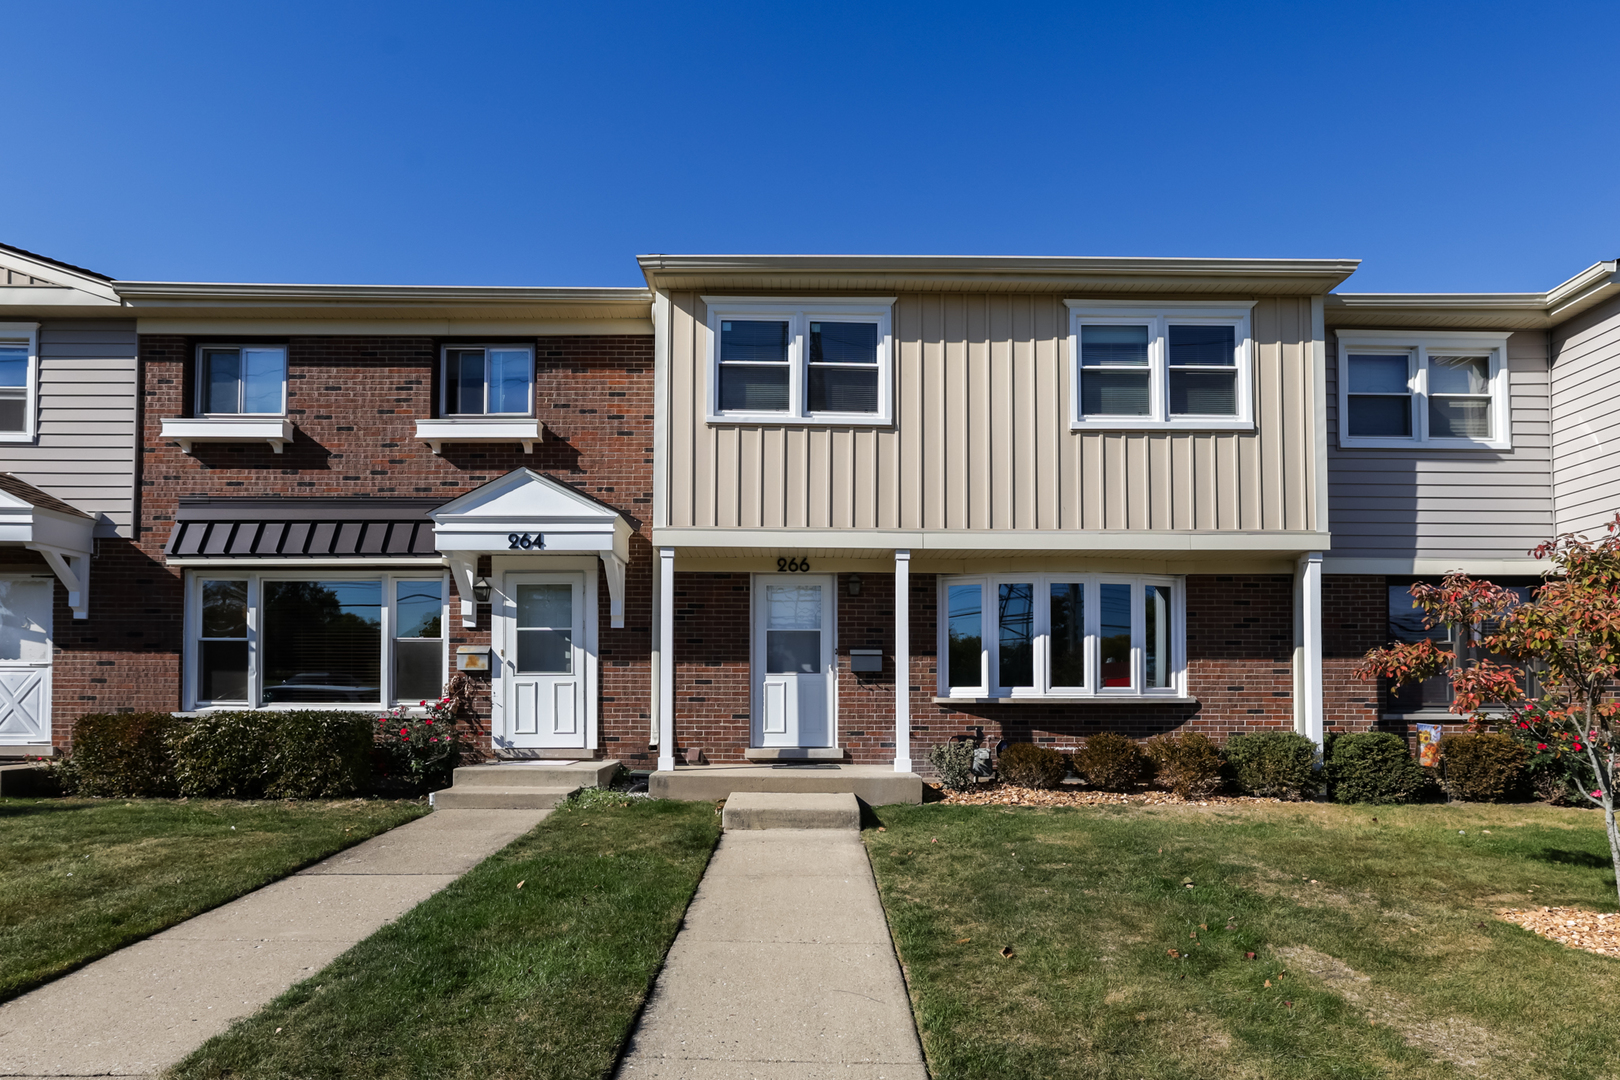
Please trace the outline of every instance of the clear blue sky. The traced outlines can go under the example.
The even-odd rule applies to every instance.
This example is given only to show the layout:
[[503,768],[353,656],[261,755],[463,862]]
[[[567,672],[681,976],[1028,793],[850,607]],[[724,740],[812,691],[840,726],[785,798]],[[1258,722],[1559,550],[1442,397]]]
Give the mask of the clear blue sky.
[[0,0],[0,41],[6,42],[0,122],[0,240],[126,279],[560,285],[641,284],[633,256],[647,252],[934,253],[1363,258],[1352,291],[1541,290],[1620,250],[1620,112],[1615,105],[1620,4],[905,4],[672,4],[180,3],[59,4]]

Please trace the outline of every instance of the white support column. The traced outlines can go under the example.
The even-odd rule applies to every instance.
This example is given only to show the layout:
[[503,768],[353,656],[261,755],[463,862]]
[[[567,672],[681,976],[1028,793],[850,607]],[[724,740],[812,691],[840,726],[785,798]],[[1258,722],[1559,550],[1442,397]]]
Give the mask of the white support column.
[[658,693],[657,711],[659,726],[659,747],[658,770],[673,770],[675,765],[674,702],[675,698],[674,683],[674,548],[665,547],[658,550],[659,593],[658,600]]
[[895,720],[894,727],[895,749],[894,771],[904,773],[913,771],[911,756],[909,614],[910,589],[909,580],[910,550],[900,549],[895,551],[895,641],[894,648],[895,670]]
[[1321,747],[1324,740],[1324,704],[1322,626],[1322,552],[1309,552],[1299,558],[1297,574],[1299,584],[1301,647],[1298,652],[1303,674],[1296,681],[1301,697],[1296,711],[1302,721],[1303,733]]

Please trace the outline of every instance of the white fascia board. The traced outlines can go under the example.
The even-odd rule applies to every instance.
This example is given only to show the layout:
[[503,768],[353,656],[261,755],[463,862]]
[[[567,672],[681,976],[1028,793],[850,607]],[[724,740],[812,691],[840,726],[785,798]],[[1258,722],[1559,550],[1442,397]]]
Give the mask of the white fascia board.
[[143,317],[137,320],[137,333],[206,336],[261,335],[270,336],[339,336],[344,335],[452,337],[564,336],[614,335],[619,336],[652,336],[652,320],[634,319],[414,319],[224,318]]
[[1167,552],[1272,552],[1297,553],[1328,548],[1330,534],[1316,531],[1235,532],[1108,531],[914,530],[654,528],[654,547],[866,549],[909,549],[915,552],[1001,550],[1011,553],[1026,551],[1105,551],[1128,550]]
[[117,299],[109,299],[97,293],[91,293],[72,287],[57,288],[34,286],[8,286],[0,286],[0,307],[43,308],[62,307],[73,308],[96,307],[121,307]]
[[[73,271],[59,265],[30,257],[15,250],[0,250],[0,264],[63,287],[71,292],[85,293],[116,306],[121,304],[121,297],[113,284],[105,280]],[[54,290],[34,286],[8,287],[0,292],[49,292]],[[77,304],[84,304],[83,296],[72,301]]]

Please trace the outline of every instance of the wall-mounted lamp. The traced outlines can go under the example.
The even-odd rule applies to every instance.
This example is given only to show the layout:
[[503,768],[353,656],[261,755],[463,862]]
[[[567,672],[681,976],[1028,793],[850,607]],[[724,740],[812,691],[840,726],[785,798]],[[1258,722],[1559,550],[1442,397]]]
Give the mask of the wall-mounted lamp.
[[473,583],[472,590],[475,601],[479,603],[488,603],[492,593],[492,587],[487,578],[480,576]]
[[847,587],[849,596],[859,596],[862,588],[862,577],[858,574],[854,574],[849,577]]

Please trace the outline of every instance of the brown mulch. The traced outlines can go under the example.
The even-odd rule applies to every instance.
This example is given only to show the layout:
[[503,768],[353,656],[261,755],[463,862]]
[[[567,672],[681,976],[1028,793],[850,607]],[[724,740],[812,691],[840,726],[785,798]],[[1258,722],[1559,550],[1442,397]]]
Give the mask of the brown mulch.
[[1498,917],[1564,945],[1600,955],[1620,958],[1620,913],[1600,913],[1565,907],[1542,907],[1525,909],[1504,909],[1497,912]]
[[1128,794],[1098,791],[1081,788],[1034,789],[996,783],[979,785],[965,791],[945,791],[937,785],[929,785],[942,793],[942,802],[955,805],[1050,807],[1118,805],[1208,805],[1254,803],[1279,803],[1279,799],[1217,795],[1191,801],[1170,792],[1154,790]]

